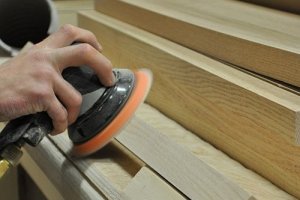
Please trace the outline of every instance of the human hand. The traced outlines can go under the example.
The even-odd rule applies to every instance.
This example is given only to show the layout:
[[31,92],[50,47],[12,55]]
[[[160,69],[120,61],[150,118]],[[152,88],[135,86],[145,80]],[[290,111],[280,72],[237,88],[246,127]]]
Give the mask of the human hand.
[[[86,65],[91,67],[95,72],[104,86],[112,86],[114,83],[114,76],[112,72],[112,65],[110,61],[100,53],[102,49],[95,36],[90,32],[71,25],[65,25],[57,31],[41,42],[23,51],[15,57],[4,63],[0,67],[0,121],[7,121],[18,117],[43,111],[47,112],[52,121],[54,129],[52,134],[56,134],[64,131],[68,125],[74,122],[77,118],[82,100],[81,94],[70,85],[61,75],[62,71],[69,66],[77,66]],[[75,45],[71,45],[74,41],[82,43]]]

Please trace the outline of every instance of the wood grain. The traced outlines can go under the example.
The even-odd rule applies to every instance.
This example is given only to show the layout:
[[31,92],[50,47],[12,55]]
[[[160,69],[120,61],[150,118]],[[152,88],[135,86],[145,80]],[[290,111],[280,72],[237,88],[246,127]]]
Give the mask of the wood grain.
[[34,148],[30,147],[26,149],[30,156],[44,173],[45,173],[48,178],[57,189],[62,197],[66,199],[92,199],[90,200],[99,199],[104,199],[99,190],[91,184],[81,172],[74,166],[72,162],[65,157],[56,146],[53,145],[48,138],[44,138],[38,146]]
[[182,200],[187,199],[182,196],[170,186],[163,180],[153,173],[149,168],[145,167],[143,167],[136,175],[124,190],[124,193],[128,195],[128,197],[132,200],[142,200],[140,199],[147,200]]
[[146,104],[142,104],[136,113],[136,116],[164,135],[168,137],[168,139],[173,141],[190,152],[199,159],[203,161],[234,182],[251,194],[257,199],[264,199],[281,200],[296,199],[272,184],[267,180],[258,175],[252,171],[246,168],[238,162],[229,157],[224,153],[195,135],[161,113],[156,109]]
[[122,191],[127,185],[138,171],[140,170],[141,166],[133,160],[131,156],[124,152],[119,149],[115,144],[111,144],[107,146],[91,156],[86,158],[80,159],[73,158],[69,153],[73,147],[72,143],[66,134],[62,134],[51,138],[51,139],[64,153],[66,158],[71,160],[78,169],[84,174],[87,179],[91,182],[103,193],[106,198],[115,200],[119,199],[124,200],[128,199],[125,194],[122,193]]
[[161,36],[207,55],[282,81],[289,83],[293,85],[300,86],[300,71],[299,67],[300,59],[300,16],[282,12],[238,1],[218,0],[211,1],[205,0],[200,0],[196,1],[192,0],[185,1],[179,0],[123,0],[119,1],[113,0],[96,0],[96,10]]
[[[221,197],[224,199],[251,199],[251,197],[244,189],[240,188],[237,184],[232,182],[212,168],[188,152],[178,145],[157,133],[155,130],[136,119],[133,119],[118,138],[119,141],[132,151],[140,158],[153,168],[165,178],[177,187],[189,197],[193,199],[210,199],[208,198],[219,199]],[[101,157],[99,157],[100,151],[94,155],[86,159],[73,159],[68,153],[72,147],[72,145],[65,133],[51,138],[66,155],[80,170],[84,172],[85,176],[102,191],[105,196],[110,199],[125,199],[126,193],[122,193],[104,174],[103,167],[101,170]],[[149,145],[143,147],[144,150],[138,153],[137,152],[146,141]],[[143,152],[149,152],[148,159],[144,159]],[[140,146],[136,144],[137,150],[132,148],[132,144],[140,142]],[[106,167],[106,170],[111,170],[111,173],[118,173],[118,171]],[[154,146],[165,146],[166,148],[153,149]],[[160,159],[163,161],[158,163],[150,159]],[[111,150],[109,156],[114,156],[114,154]],[[123,177],[118,176],[119,182]],[[132,143],[125,142],[129,139]],[[142,133],[140,128],[145,129]],[[135,135],[135,137],[130,136],[129,134]],[[133,165],[128,166],[134,169]],[[181,160],[184,155],[185,160]],[[148,135],[145,134],[146,128]],[[148,134],[153,135],[150,138]],[[195,173],[193,170],[199,171]],[[203,192],[209,190],[211,192]],[[124,137],[128,139],[125,141]],[[177,165],[173,165],[175,162]],[[189,185],[195,185],[192,187]]]
[[104,54],[108,56],[116,66],[136,68],[140,66],[150,68],[154,74],[154,82],[153,89],[149,96],[148,101],[164,113],[203,138],[224,151],[250,168],[258,172],[289,192],[300,197],[299,189],[300,167],[300,149],[294,145],[299,135],[299,116],[300,100],[298,96],[237,70],[188,49],[156,36],[93,11],[81,12],[79,19],[80,26],[90,30],[96,34],[104,48]]
[[[288,200],[296,199],[276,187],[266,180],[227,156],[219,150],[199,138],[192,133],[186,130],[175,122],[169,119],[150,106],[144,104],[138,109],[137,116],[150,125],[166,137],[191,152],[197,158],[203,161],[224,175],[224,176],[233,181],[248,192],[254,195],[257,199]],[[77,165],[77,159],[71,157],[68,153],[72,147],[70,141],[66,135],[62,134],[51,138],[58,149],[65,156],[64,160],[69,160],[73,165],[68,165],[70,172],[73,167],[85,176],[85,180],[96,186],[100,190],[108,191],[107,187],[116,192],[122,197],[124,189],[126,194],[126,189],[134,180],[139,172],[142,163],[134,164],[139,161],[128,153],[120,153],[119,148],[122,152],[127,151],[115,142],[114,142],[93,155],[79,161],[83,164]],[[53,144],[46,143],[40,143],[41,147],[33,149],[32,155],[35,159],[36,164],[42,169],[45,175],[50,181],[56,177],[60,177],[65,170],[60,169],[60,167],[51,167],[60,163],[63,157],[51,155]],[[74,187],[73,184],[69,184],[65,182],[62,184],[55,184],[59,191],[70,190],[64,187]],[[36,154],[41,154],[40,148],[51,152],[43,156],[36,157]],[[29,167],[28,170],[35,174],[38,172],[33,168]],[[103,180],[105,185],[98,184]],[[37,181],[45,186],[44,182]],[[92,173],[95,177],[90,179]],[[106,198],[112,199],[110,195]],[[66,197],[68,193],[63,193]],[[131,175],[127,175],[129,171]]]
[[230,200],[235,199],[255,199],[236,184],[231,181],[201,160],[198,159],[189,152],[158,132],[150,126],[138,118],[134,118],[131,122],[116,139],[151,167],[190,199],[226,199]]

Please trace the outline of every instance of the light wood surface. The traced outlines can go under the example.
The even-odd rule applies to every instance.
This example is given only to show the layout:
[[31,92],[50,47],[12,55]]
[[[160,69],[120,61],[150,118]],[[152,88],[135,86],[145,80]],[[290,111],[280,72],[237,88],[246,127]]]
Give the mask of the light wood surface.
[[[50,186],[46,194],[51,196],[55,195],[57,189],[65,199],[78,199],[83,198],[87,199],[100,198],[95,196],[94,192],[105,193],[109,190],[109,195],[104,195],[109,199],[117,199],[115,195],[122,199],[132,198],[132,193],[130,188],[137,186],[138,182],[145,185],[145,181],[141,180],[141,172],[143,177],[145,176],[144,172],[140,170],[144,164],[130,153],[126,152],[125,148],[117,143],[113,142],[103,149],[93,155],[83,159],[76,159],[71,157],[68,152],[72,146],[66,134],[62,134],[51,138],[51,140],[45,138],[41,144],[36,148],[27,148],[29,150],[22,162],[22,166],[28,166],[27,169],[33,178],[42,189],[50,185],[42,179],[46,176],[56,189],[52,190]],[[210,145],[165,116],[155,109],[145,104],[141,106],[136,114],[138,118],[146,122],[170,140],[193,154],[197,158],[201,160],[216,170],[248,192],[254,195],[256,199],[290,200],[296,199],[278,188],[265,179],[241,165]],[[91,188],[87,188],[86,183],[90,184]],[[41,169],[45,175],[40,174]],[[55,146],[51,141],[53,139]],[[29,167],[33,165],[36,167]]]
[[92,0],[64,0],[62,1],[56,1],[53,3],[57,11],[59,19],[59,22],[60,26],[67,24],[77,25],[77,12],[81,10],[92,10],[94,7],[94,1]]
[[279,80],[295,85],[300,86],[300,71],[299,67],[300,59],[300,16],[282,12],[238,1],[228,0],[200,0],[196,1],[192,0],[185,1],[181,0],[123,0],[119,1],[113,0],[96,0],[96,9],[104,13],[181,44],[192,49],[233,64]]
[[[73,165],[72,161],[68,160],[60,151],[48,138],[44,138],[40,144],[36,148],[29,147],[26,149],[30,156],[38,166],[46,175],[59,192],[61,196],[65,199],[72,199],[76,200],[83,199],[88,199],[92,200],[97,199],[101,200],[103,198],[99,189],[90,184],[83,174]],[[43,182],[38,184],[45,183]]]
[[93,11],[81,12],[79,19],[80,26],[90,30],[96,34],[104,48],[104,54],[108,56],[116,66],[137,68],[142,67],[150,68],[154,74],[154,82],[153,89],[149,96],[148,101],[164,113],[224,151],[247,166],[266,177],[292,194],[300,196],[299,190],[300,166],[300,148],[294,145],[299,135],[298,131],[299,121],[298,114],[300,106],[300,100],[298,96],[237,70],[215,61],[188,49],[156,36]]
[[27,149],[23,148],[23,156],[20,163],[30,177],[35,183],[47,199],[64,200],[63,196],[62,195],[52,183],[45,174],[30,156],[26,150]]
[[147,200],[182,200],[187,199],[182,196],[165,182],[165,181],[160,178],[148,168],[147,167],[143,167],[136,175],[133,179],[124,190],[124,193],[128,195],[131,200],[142,200],[140,199]]
[[249,200],[254,198],[244,190],[201,160],[196,159],[194,155],[170,140],[165,136],[161,134],[143,121],[135,117],[131,122],[117,138],[118,141],[125,146],[173,185],[190,199],[221,199],[225,200],[238,199],[245,199]]
[[138,171],[140,170],[141,166],[134,164],[135,160],[130,159],[130,156],[126,156],[115,144],[111,144],[105,148],[91,156],[87,158],[83,159],[72,159],[72,156],[68,153],[72,148],[72,143],[66,134],[62,134],[51,138],[51,139],[58,147],[60,149],[64,152],[66,159],[71,159],[76,167],[77,168],[84,173],[86,179],[93,183],[95,187],[99,188],[105,197],[109,199],[121,199],[119,200],[128,199],[121,192],[126,186]]
[[199,159],[203,161],[234,182],[251,194],[257,199],[275,199],[279,200],[284,199],[294,199],[294,198],[276,187],[268,181],[242,165],[211,145],[195,135],[195,134],[187,130],[174,121],[168,118],[156,109],[146,104],[142,104],[136,113],[136,116],[167,137],[174,142],[190,152]]
[[[165,117],[155,109],[147,105],[142,105],[136,114],[136,116],[164,135],[164,138],[168,137],[168,142],[164,145],[169,146],[169,140],[185,149],[193,154],[194,158],[201,160],[219,172],[249,193],[253,194],[258,199],[272,199],[277,200],[284,199],[288,200],[294,198],[270,183],[270,182],[254,173],[229,157],[209,144],[205,142],[173,121]],[[117,143],[113,142],[103,149],[93,155],[83,159],[74,159],[68,153],[73,146],[65,133],[51,138],[61,152],[64,152],[65,159],[74,164],[74,168],[78,169],[85,176],[85,180],[94,185],[102,191],[108,199],[124,199],[128,195],[132,195],[131,193],[127,194],[129,185],[135,185],[141,168],[144,164],[131,154],[122,152],[127,151]],[[53,165],[50,163],[58,163],[51,159],[62,159],[53,155],[51,158],[45,155],[44,159],[36,160],[37,165]],[[52,180],[54,175],[61,176],[61,171],[52,170],[52,172],[45,169],[44,173]],[[68,181],[63,184],[55,186],[61,187],[61,185],[69,186]],[[153,156],[162,157],[162,155],[153,154]],[[148,141],[148,137],[144,137],[144,141]],[[45,150],[50,147],[44,146]],[[124,131],[129,130],[127,126]],[[134,121],[129,123],[137,124]],[[160,140],[157,145],[161,145]],[[150,138],[150,142],[154,141]],[[197,173],[201,173],[200,169]],[[70,179],[63,179],[67,181]],[[139,163],[138,165],[134,163]]]
[[[198,199],[200,198],[205,199],[213,198],[218,199],[222,196],[223,199],[250,199],[250,195],[244,190],[224,177],[215,170],[199,160],[195,157],[181,149],[155,132],[155,130],[145,126],[142,122],[134,118],[125,130],[118,138],[119,141],[132,151],[149,165],[160,173],[162,168],[174,174],[179,172],[179,176],[175,176],[174,183],[176,183],[175,187],[179,186],[179,190],[186,194],[188,197]],[[84,172],[88,179],[94,183],[97,187],[101,189],[105,196],[111,199],[124,199],[124,196],[105,177],[96,159],[88,161],[79,159],[74,161],[77,167]],[[55,143],[65,152],[68,152],[72,146],[68,139],[62,136],[52,138]],[[148,157],[150,159],[144,159],[143,154],[139,145],[137,147],[137,149],[132,149],[132,144],[128,143],[129,139],[133,144],[144,144],[144,142],[152,146],[141,146],[144,151],[149,152]],[[151,158],[160,159],[165,162],[158,163],[158,171],[155,165],[157,162],[152,162]],[[174,182],[168,174],[161,174],[172,183]],[[166,149],[162,148],[154,149],[155,145],[158,146],[164,145],[171,149]],[[189,156],[184,161],[179,159],[183,157],[175,157],[179,155]],[[190,173],[192,169],[184,165],[190,166],[195,170],[199,170],[199,172]],[[195,187],[187,187],[185,186],[188,182]],[[181,184],[177,185],[183,178],[187,182],[181,182]],[[178,164],[178,167],[172,168],[173,164]],[[210,190],[208,194],[203,191]],[[150,138],[148,134],[154,134]],[[169,154],[166,150],[172,150]],[[70,158],[70,154],[65,156]],[[214,184],[216,180],[219,184]],[[135,135],[137,137],[132,137],[131,135]],[[166,162],[170,160],[170,164]],[[117,171],[113,171],[109,169],[113,172],[117,173]],[[203,173],[204,170],[208,174]],[[141,154],[136,152],[141,151]],[[126,142],[124,138],[127,138]]]

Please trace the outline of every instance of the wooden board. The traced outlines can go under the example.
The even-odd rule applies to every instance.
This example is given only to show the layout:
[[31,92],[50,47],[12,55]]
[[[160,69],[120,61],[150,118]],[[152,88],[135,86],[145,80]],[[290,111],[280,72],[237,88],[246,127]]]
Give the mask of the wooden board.
[[118,141],[125,146],[146,163],[169,182],[190,199],[224,199],[222,200],[242,199],[253,200],[254,198],[236,184],[232,182],[224,176],[201,160],[195,158],[195,156],[166,137],[138,118],[134,118],[131,122],[117,138]]
[[47,199],[63,200],[64,199],[60,192],[57,190],[56,186],[54,186],[47,176],[43,172],[40,168],[33,160],[28,153],[24,147],[23,152],[23,156],[21,160],[21,164],[24,169],[25,169],[27,173],[30,177],[35,183]]
[[53,0],[54,2],[65,1],[65,2],[68,1],[80,1],[82,2],[87,1],[91,1],[89,0]]
[[[76,159],[67,154],[72,146],[66,134],[62,134],[51,138],[59,152],[65,157],[63,158],[53,151],[53,144],[48,142],[40,144],[39,148],[32,149],[29,153],[39,167],[49,179],[58,189],[58,191],[67,191],[62,193],[66,199],[72,198],[67,196],[69,191],[74,187],[73,178],[70,179],[64,178],[60,184],[56,183],[58,177],[65,176],[65,170],[71,172],[75,169],[83,175],[85,180],[105,194],[110,191],[105,197],[109,199],[116,199],[116,193],[121,198],[127,195],[132,195],[131,193],[127,194],[129,185],[135,185],[137,180],[137,175],[141,173],[140,169],[144,164],[131,154],[126,152],[125,148],[114,142],[95,154],[84,159]],[[164,116],[155,109],[147,105],[142,105],[136,114],[140,118],[148,123],[163,135],[183,148],[191,152],[197,158],[203,161],[248,192],[254,195],[257,199],[288,200],[296,199],[276,187],[269,182],[230,158],[223,153],[186,130],[175,122]],[[61,166],[61,162],[73,164],[71,165],[66,164]],[[73,172],[73,176],[77,177],[79,175]],[[45,151],[50,153],[45,154]],[[89,193],[89,190],[84,191]]]
[[153,173],[149,168],[145,167],[143,167],[136,175],[133,179],[124,190],[124,193],[128,195],[131,200],[142,200],[140,199],[147,200],[183,200],[187,199],[183,197],[163,180]]
[[185,1],[179,0],[123,0],[119,1],[113,0],[96,0],[96,10],[159,35],[207,55],[282,81],[298,86],[300,86],[300,71],[299,67],[300,59],[300,16],[282,12],[238,1],[220,0],[209,1],[207,0],[200,0],[196,1],[192,0]]
[[53,2],[54,5],[57,10],[59,21],[60,26],[64,25],[65,24],[71,24],[76,26],[77,24],[77,12],[81,10],[91,10],[94,8],[94,4],[93,0],[66,0],[62,1],[57,1]]
[[257,199],[270,199],[274,200],[289,199],[295,199],[272,184],[268,181],[242,165],[238,162],[232,159],[222,152],[184,128],[174,121],[168,118],[156,109],[146,104],[145,104],[140,107],[136,113],[136,116],[167,137],[174,142],[190,152],[199,159],[203,161],[207,164],[212,167],[225,176],[236,183],[242,188],[252,195]]
[[[236,184],[232,182],[212,168],[205,164],[189,153],[156,132],[155,130],[147,126],[146,129],[144,123],[134,118],[129,125],[125,129],[118,139],[122,143],[144,161],[151,167],[173,184],[181,191],[190,198],[195,199],[209,199],[212,197],[215,199],[237,199],[253,199],[250,195]],[[84,172],[88,179],[92,182],[110,199],[124,199],[124,194],[120,193],[103,175],[97,166],[97,159],[92,162],[88,162],[85,160],[74,160],[77,167]],[[52,138],[59,148],[66,152],[68,152],[72,146],[63,135],[61,136]],[[139,145],[134,149],[132,148],[132,144],[144,144],[145,142],[153,146],[143,146],[144,151],[141,150]],[[153,149],[153,147],[162,145],[170,149],[158,148],[160,149]],[[145,151],[149,152],[148,157],[150,159],[144,159],[143,154]],[[179,174],[173,178],[165,171],[168,171],[172,174]],[[183,157],[178,157],[178,155],[183,155],[188,157],[184,160],[179,160]],[[159,163],[155,162],[154,158],[163,160]],[[188,181],[194,187],[187,187],[187,183]],[[131,144],[126,142],[124,138],[126,138],[132,142]],[[143,130],[148,130],[141,132],[141,125]],[[150,138],[148,134],[154,134]],[[180,182],[185,179],[187,182]],[[66,154],[66,156],[70,158],[70,155]],[[207,189],[211,192],[206,193]],[[172,164],[176,163],[177,167]],[[132,137],[133,134],[137,137]],[[168,160],[171,163],[167,163]],[[88,165],[89,163],[93,165]]]
[[72,157],[69,153],[73,145],[66,133],[50,138],[58,147],[63,152],[66,159],[70,159],[79,170],[84,173],[85,179],[92,183],[97,188],[101,191],[106,198],[116,200],[124,200],[129,199],[121,192],[131,180],[138,171],[140,170],[141,166],[135,164],[133,160],[128,156],[124,153],[114,144],[112,144],[91,156],[85,159],[72,159]]
[[298,114],[300,106],[300,100],[298,96],[237,70],[215,61],[195,52],[156,36],[93,11],[81,12],[79,19],[79,25],[94,32],[98,37],[104,48],[104,54],[108,56],[116,66],[137,68],[141,66],[151,68],[154,74],[154,82],[153,89],[149,96],[148,101],[167,115],[224,151],[250,168],[256,171],[291,193],[300,197],[299,189],[300,167],[300,148],[294,145],[298,137]]
[[93,200],[96,199],[100,200],[104,198],[99,189],[90,184],[83,174],[74,167],[73,163],[64,156],[56,146],[52,144],[48,138],[44,138],[39,146],[34,148],[30,147],[26,149],[30,156],[38,165],[43,171],[49,179],[59,192],[60,195],[65,199],[89,199]]

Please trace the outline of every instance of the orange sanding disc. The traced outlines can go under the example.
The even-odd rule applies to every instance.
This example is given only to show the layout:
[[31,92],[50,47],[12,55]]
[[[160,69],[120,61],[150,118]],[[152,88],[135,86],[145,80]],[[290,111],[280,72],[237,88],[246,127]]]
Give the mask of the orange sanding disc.
[[152,76],[151,71],[144,69],[134,72],[135,80],[135,85],[133,90],[130,96],[124,106],[121,110],[108,126],[104,128],[101,132],[89,140],[83,143],[79,144],[75,144],[73,148],[73,155],[83,157],[81,156],[86,156],[91,154],[102,148],[104,146],[111,141],[112,138],[117,135],[124,126],[130,120],[140,104],[144,101],[150,89],[152,82]]

